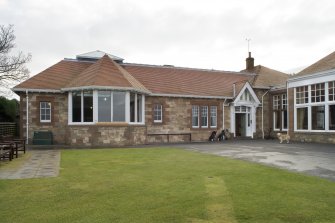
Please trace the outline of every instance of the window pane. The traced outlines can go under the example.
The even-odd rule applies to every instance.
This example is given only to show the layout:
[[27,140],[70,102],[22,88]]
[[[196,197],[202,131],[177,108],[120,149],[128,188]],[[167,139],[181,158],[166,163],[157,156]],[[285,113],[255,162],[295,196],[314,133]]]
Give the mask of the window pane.
[[279,95],[275,95],[274,97],[273,95],[273,108],[274,110],[278,110],[279,108]]
[[297,87],[296,90],[296,104],[301,104],[308,103],[308,86],[303,86],[301,87]]
[[138,118],[137,122],[142,122],[142,95],[138,94],[137,95],[137,120]]
[[288,125],[287,122],[288,124],[288,119],[287,110],[283,111],[282,112],[282,129],[287,129]]
[[312,106],[312,130],[324,130],[325,128],[325,107],[323,106]]
[[335,81],[331,81],[333,82],[329,82],[328,85],[329,91],[328,89],[329,95],[329,101],[334,101],[335,99]]
[[111,122],[111,92],[109,91],[99,91],[98,94],[98,122]]
[[208,107],[206,106],[202,106],[201,109],[201,126],[203,127],[207,127],[208,125]]
[[297,129],[302,130],[307,130],[308,128],[308,108],[297,108]]
[[321,84],[317,84],[311,85],[311,101],[314,102],[323,102],[325,98],[325,84],[323,83],[319,83]]
[[125,97],[126,93],[124,92],[113,92],[113,121],[116,122],[125,122]]
[[130,122],[135,122],[135,93],[130,93]]
[[93,122],[93,92],[91,91],[84,91],[84,122]]
[[75,122],[81,122],[81,92],[73,92],[72,95],[72,121]]
[[335,130],[335,105],[329,105],[329,130]]
[[214,106],[209,107],[211,108],[210,113],[210,118],[211,116],[210,122],[210,126],[212,127],[216,127],[217,125],[217,108],[218,107]]
[[282,96],[282,109],[287,109],[287,96],[288,95],[284,94]]
[[199,125],[199,106],[192,106],[192,126],[194,127],[198,127]]

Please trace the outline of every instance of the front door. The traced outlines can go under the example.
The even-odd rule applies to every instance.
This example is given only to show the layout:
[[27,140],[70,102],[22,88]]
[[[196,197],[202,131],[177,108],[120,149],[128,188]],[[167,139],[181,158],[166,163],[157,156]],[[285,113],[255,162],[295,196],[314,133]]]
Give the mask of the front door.
[[236,120],[235,124],[236,136],[240,136],[245,137],[246,135],[246,114],[244,113],[236,113],[236,115],[235,120]]
[[238,106],[236,107],[235,108],[235,135],[238,136],[247,137],[251,137],[253,136],[252,129],[252,120],[251,107],[243,106]]

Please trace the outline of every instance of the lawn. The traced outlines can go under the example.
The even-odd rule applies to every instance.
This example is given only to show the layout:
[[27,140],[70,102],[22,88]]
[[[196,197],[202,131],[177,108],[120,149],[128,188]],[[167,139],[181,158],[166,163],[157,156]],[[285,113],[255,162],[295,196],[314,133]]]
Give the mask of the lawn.
[[60,176],[55,178],[15,180],[0,180],[0,222],[44,222],[168,222],[258,222],[262,223],[297,222],[307,223],[312,222],[335,222],[335,183],[319,178],[306,176],[256,164],[172,148],[149,148],[144,149],[113,149],[67,150],[62,151]]

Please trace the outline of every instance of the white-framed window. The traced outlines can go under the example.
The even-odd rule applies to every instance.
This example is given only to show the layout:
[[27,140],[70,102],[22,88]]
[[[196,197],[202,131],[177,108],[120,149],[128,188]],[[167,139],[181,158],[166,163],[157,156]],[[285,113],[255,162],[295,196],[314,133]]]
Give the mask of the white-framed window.
[[69,124],[91,124],[105,122],[123,122],[133,124],[144,124],[144,95],[121,91],[100,90],[88,91],[74,91],[69,93]]
[[217,126],[217,106],[210,106],[210,127],[212,128],[216,128]]
[[192,127],[195,128],[199,128],[199,106],[197,105],[193,105],[192,108]]
[[201,106],[201,127],[203,128],[207,128],[208,126],[208,106]]
[[72,122],[75,123],[92,123],[93,121],[93,91],[78,91],[72,93]]
[[41,102],[40,103],[40,122],[45,122],[47,123],[51,122],[51,102],[43,101]]
[[296,104],[303,104],[308,103],[308,86],[303,86],[301,87],[297,87],[296,90]]
[[335,81],[330,81],[332,82],[328,82],[328,96],[329,94],[328,99],[330,101],[335,101]]
[[278,110],[279,109],[279,105],[280,97],[279,95],[274,95],[273,98],[273,108],[274,110]]
[[157,123],[162,123],[162,119],[163,121],[162,116],[163,116],[162,111],[162,105],[160,104],[155,104],[154,107],[153,111],[154,115],[153,113],[154,122]]
[[[295,131],[325,132],[331,131],[335,131],[335,117],[334,84],[335,81],[331,81],[329,82],[319,83],[295,88],[295,96],[296,98],[294,107],[295,109]],[[307,100],[306,97],[302,100],[302,88],[304,93],[303,95],[307,95]]]
[[273,98],[273,129],[277,131],[282,130],[287,130],[288,123],[287,108],[287,96],[286,94],[282,94],[280,95],[274,95]]
[[319,84],[315,84],[311,85],[311,101],[312,103],[319,102],[324,102],[325,100],[325,83],[317,83]]

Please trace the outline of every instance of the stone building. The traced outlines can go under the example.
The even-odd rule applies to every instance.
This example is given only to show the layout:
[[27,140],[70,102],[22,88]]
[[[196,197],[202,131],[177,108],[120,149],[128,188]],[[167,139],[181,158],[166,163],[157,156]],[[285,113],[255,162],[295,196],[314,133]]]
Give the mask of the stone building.
[[[79,55],[74,59],[65,59],[50,67],[13,88],[20,97],[21,127],[21,136],[27,138],[30,144],[35,131],[47,130],[52,132],[55,144],[61,144],[75,146],[123,146],[164,142],[206,141],[212,131],[220,131],[227,128],[234,138],[244,137],[261,138],[268,135],[274,121],[272,117],[274,92],[286,93],[286,83],[289,75],[259,65],[254,67],[254,61],[250,53],[246,61],[246,69],[239,72],[186,68],[168,65],[160,66],[130,63],[125,63],[122,58],[99,51],[95,51]],[[285,131],[288,127],[284,123],[282,128],[276,130]],[[280,120],[287,121],[287,113]],[[279,99],[288,102],[288,97]]]

